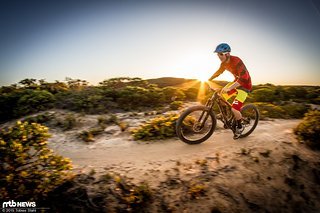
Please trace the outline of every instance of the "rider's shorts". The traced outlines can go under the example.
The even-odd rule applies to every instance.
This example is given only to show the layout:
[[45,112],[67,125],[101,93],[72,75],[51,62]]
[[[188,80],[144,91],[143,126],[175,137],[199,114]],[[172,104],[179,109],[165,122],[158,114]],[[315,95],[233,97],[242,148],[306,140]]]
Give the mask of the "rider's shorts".
[[[245,91],[241,89],[234,89],[226,93],[222,94],[222,95],[226,101],[227,100],[234,96],[236,96],[234,100],[233,99],[232,108],[234,108],[236,110],[240,111],[242,107],[244,102],[246,99],[248,95],[249,94]],[[230,87],[234,82],[230,82],[224,87],[226,88]]]

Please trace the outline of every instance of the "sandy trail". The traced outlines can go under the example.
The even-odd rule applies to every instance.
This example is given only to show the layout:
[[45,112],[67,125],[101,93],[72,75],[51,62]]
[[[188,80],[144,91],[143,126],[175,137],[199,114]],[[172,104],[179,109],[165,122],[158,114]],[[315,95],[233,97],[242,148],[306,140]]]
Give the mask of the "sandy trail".
[[[163,141],[141,142],[133,141],[124,136],[107,139],[101,139],[89,145],[79,141],[70,142],[66,141],[61,144],[51,143],[52,148],[60,154],[71,159],[74,165],[75,169],[80,169],[101,171],[105,169],[119,172],[125,174],[129,177],[133,177],[137,180],[148,179],[148,176],[155,176],[159,175],[157,171],[165,171],[181,163],[190,163],[200,159],[220,157],[227,158],[228,153],[240,153],[242,149],[262,148],[272,150],[283,143],[290,143],[295,140],[291,130],[298,125],[300,120],[274,120],[270,121],[260,121],[256,129],[249,137],[234,141],[231,130],[217,129],[211,137],[203,143],[198,145],[189,145],[182,142],[177,139],[172,139]],[[56,141],[54,136],[51,141]]]
[[[319,153],[296,141],[293,130],[302,120],[276,120],[260,121],[255,131],[245,139],[233,140],[231,131],[219,128],[207,141],[198,145],[188,145],[175,138],[170,140],[146,142],[138,142],[130,140],[127,133],[116,136],[105,135],[89,145],[67,135],[72,136],[71,132],[58,134],[54,134],[49,144],[55,151],[64,156],[71,158],[76,172],[80,172],[74,188],[61,190],[65,191],[86,193],[92,199],[102,194],[107,203],[101,206],[112,208],[109,197],[120,192],[108,193],[116,188],[115,182],[100,182],[107,177],[117,177],[113,180],[125,180],[137,185],[144,181],[151,189],[154,198],[146,212],[300,212],[319,212],[320,160]],[[72,198],[79,195],[65,194],[63,201],[67,198],[78,205]],[[113,204],[119,207],[122,203]],[[111,187],[106,191],[106,186]],[[198,189],[203,189],[201,194]],[[59,193],[56,199],[61,197]],[[108,173],[112,175],[103,175]]]

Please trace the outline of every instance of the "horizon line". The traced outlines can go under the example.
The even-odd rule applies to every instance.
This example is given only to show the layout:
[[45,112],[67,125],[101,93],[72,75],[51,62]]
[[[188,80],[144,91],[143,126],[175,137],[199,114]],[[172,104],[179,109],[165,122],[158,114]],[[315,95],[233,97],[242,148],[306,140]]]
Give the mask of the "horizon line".
[[[19,84],[20,81],[27,79],[34,79],[38,82],[41,80],[43,80],[48,83],[61,82],[66,82],[68,78],[72,80],[78,80],[85,81],[89,83],[88,86],[98,86],[100,82],[107,80],[119,78],[139,78],[142,80],[149,80],[165,78],[180,79],[188,80],[199,81],[201,82],[202,81],[196,78],[186,78],[180,77],[168,76],[149,78],[135,77],[123,76],[119,76],[117,77],[113,77],[107,78],[103,80],[96,83],[95,84],[85,79],[66,77],[65,76],[64,80],[54,80],[50,82],[43,78],[39,79],[34,78],[30,77],[31,78],[25,78],[18,81],[19,82],[3,85],[5,84],[0,84],[0,87],[7,87],[11,86],[15,84]],[[278,84],[270,82],[260,83],[262,82],[254,84],[252,85],[255,86],[270,84],[276,86],[313,86],[315,87],[320,86],[320,83],[319,85],[306,83],[290,83]],[[230,82],[232,81],[220,80],[214,80],[212,81],[219,82]]]

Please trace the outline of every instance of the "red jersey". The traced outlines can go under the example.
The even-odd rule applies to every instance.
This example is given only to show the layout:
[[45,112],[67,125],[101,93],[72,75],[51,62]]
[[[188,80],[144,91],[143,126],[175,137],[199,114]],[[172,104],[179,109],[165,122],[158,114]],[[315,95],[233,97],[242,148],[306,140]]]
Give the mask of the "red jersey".
[[240,58],[235,56],[230,56],[229,60],[226,62],[221,63],[220,67],[213,75],[210,79],[213,79],[217,77],[221,74],[226,70],[230,71],[233,75],[235,78],[234,82],[238,82],[245,90],[251,91],[252,89],[251,77],[250,77],[249,73],[244,64]]

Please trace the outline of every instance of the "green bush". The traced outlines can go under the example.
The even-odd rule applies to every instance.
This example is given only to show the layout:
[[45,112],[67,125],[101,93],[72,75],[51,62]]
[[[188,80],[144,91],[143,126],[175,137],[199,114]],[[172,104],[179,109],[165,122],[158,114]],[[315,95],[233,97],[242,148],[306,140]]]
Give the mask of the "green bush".
[[149,86],[148,88],[139,87],[135,86],[126,86],[118,91],[118,97],[116,102],[119,104],[120,108],[124,109],[125,110],[129,110],[136,109],[140,107],[155,107],[160,105],[163,101],[163,94],[161,89],[157,87],[153,86]]
[[58,119],[57,117],[56,122],[56,126],[57,126],[61,128],[65,131],[70,130],[76,126],[77,126],[77,125],[79,121],[77,119],[74,114],[68,114],[62,119]]
[[53,118],[54,120],[54,115],[47,112],[44,113],[40,114],[39,114],[35,116],[31,116],[27,117],[26,118],[22,120],[22,122],[35,123],[44,124],[52,120]]
[[13,91],[12,92],[6,93],[0,93],[0,121],[5,121],[13,118],[16,117],[14,112],[16,108],[17,103],[21,96],[22,96],[21,92]]
[[254,103],[258,108],[260,112],[260,116],[262,120],[263,119],[267,117],[270,118],[288,118],[288,116],[285,110],[280,106],[274,105],[269,103],[265,103],[258,102]]
[[0,196],[0,200],[9,199],[34,200],[45,195],[50,191],[63,182],[68,176],[71,165],[70,160],[55,154],[47,147],[47,140],[50,136],[48,133],[48,128],[39,124],[35,123],[22,122],[18,121],[14,126],[0,131]]
[[101,126],[113,124],[119,124],[119,118],[115,115],[113,114],[109,117],[103,116],[99,116],[97,120],[98,120],[98,125]]
[[173,110],[178,110],[183,104],[183,102],[181,101],[174,101],[170,103],[170,108]]
[[309,146],[316,149],[320,149],[320,143],[319,139],[320,131],[320,111],[314,110],[315,111],[310,111],[306,113],[304,118],[302,122],[294,129],[294,132],[297,136],[299,140],[304,142]]
[[104,92],[105,91],[100,88],[89,87],[81,90],[71,90],[64,92],[58,93],[56,96],[57,100],[55,105],[59,108],[66,109],[79,112],[85,112],[90,114],[103,113],[108,112],[107,108],[113,104],[111,100],[112,98],[105,96]]
[[304,104],[288,104],[283,106],[282,105],[282,109],[284,109],[289,118],[303,118],[305,113],[307,113],[310,108],[308,105]]
[[25,115],[43,110],[49,109],[53,107],[54,105],[55,99],[54,95],[47,91],[31,90],[26,90],[25,94],[20,97],[16,104],[14,111],[15,115],[18,116]]
[[187,100],[192,101],[196,101],[198,96],[199,90],[198,88],[189,88],[183,91],[185,95]]
[[274,90],[267,88],[262,88],[255,90],[252,92],[252,96],[254,100],[254,101],[259,102],[271,102],[275,101],[276,98],[274,94],[275,92]]
[[145,124],[144,124],[137,128],[132,131],[132,134],[135,140],[146,140],[163,139],[175,136],[175,123],[179,116],[178,114],[170,114],[168,115],[156,117],[152,119]]
[[254,104],[259,108],[261,119],[265,119],[266,117],[271,118],[287,119],[292,118],[302,118],[303,116],[310,108],[308,105],[304,104],[295,104],[291,103],[283,105],[276,105],[269,103],[255,102]]
[[85,130],[80,133],[79,136],[83,141],[87,142],[91,142],[95,141],[95,138],[94,137],[103,133],[104,129],[103,127],[99,126],[99,127],[88,129],[90,130]]
[[164,89],[163,87],[163,92],[164,98],[166,101],[183,100],[184,100],[186,96],[185,95],[183,91],[181,89],[173,87],[165,87]]

